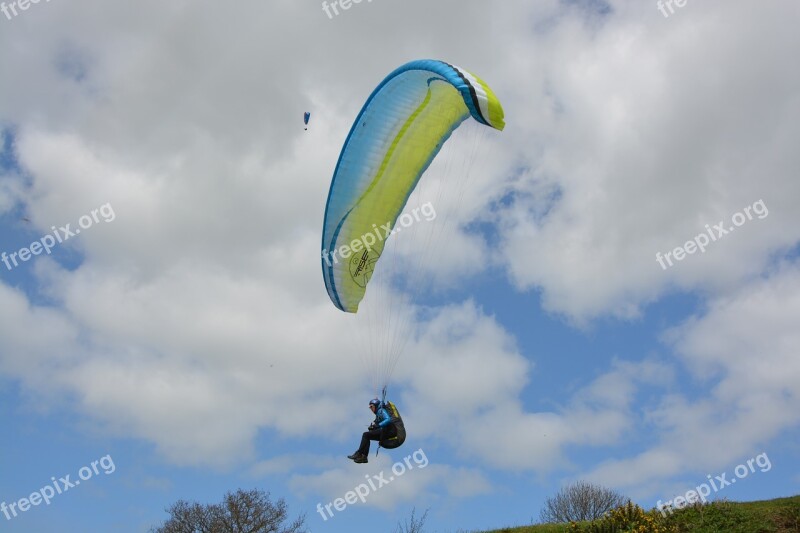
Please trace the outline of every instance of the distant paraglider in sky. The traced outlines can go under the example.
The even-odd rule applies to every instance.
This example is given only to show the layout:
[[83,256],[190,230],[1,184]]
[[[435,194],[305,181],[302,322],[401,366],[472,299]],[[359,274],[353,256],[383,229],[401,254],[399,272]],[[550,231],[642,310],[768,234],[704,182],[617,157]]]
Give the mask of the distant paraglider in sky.
[[304,114],[304,118],[305,130],[309,129],[307,127],[310,117],[310,112],[305,112]]

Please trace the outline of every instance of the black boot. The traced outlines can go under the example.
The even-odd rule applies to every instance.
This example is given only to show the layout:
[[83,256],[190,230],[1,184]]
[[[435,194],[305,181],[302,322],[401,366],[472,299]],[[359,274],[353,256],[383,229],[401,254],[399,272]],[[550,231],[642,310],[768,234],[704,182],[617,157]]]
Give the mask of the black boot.
[[363,454],[359,454],[352,460],[356,463],[368,463],[368,459],[367,455]]
[[347,458],[353,460],[354,460],[360,455],[358,451],[357,451],[352,454],[353,455],[348,455]]

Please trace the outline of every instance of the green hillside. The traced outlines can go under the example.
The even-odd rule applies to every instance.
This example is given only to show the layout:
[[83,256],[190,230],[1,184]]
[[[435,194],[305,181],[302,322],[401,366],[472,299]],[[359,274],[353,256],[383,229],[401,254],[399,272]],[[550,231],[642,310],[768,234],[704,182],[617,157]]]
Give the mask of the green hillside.
[[740,502],[718,501],[677,510],[665,517],[654,509],[646,512],[634,505],[628,508],[622,508],[612,511],[613,517],[591,523],[571,524],[547,524],[505,528],[488,531],[482,533],[614,533],[618,532],[655,533],[717,533],[721,532],[746,533],[777,533],[800,532],[800,495],[770,500],[749,502]]

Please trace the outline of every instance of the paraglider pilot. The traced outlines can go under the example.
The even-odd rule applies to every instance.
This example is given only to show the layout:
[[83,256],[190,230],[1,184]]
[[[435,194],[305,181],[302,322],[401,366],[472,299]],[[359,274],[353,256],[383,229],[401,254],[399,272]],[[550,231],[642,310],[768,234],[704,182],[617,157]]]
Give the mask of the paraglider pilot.
[[367,431],[363,433],[359,449],[353,454],[347,457],[357,463],[367,463],[370,446],[370,441],[383,441],[397,437],[397,429],[392,418],[380,400],[376,398],[369,401],[369,409],[375,414],[375,419],[369,427]]

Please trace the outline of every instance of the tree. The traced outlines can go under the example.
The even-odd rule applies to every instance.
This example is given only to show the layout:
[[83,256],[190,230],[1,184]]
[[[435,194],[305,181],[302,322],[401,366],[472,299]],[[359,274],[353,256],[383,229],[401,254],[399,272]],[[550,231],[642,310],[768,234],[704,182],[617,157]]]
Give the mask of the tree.
[[302,515],[288,525],[287,506],[283,497],[274,503],[270,500],[268,492],[257,490],[244,491],[240,489],[234,493],[228,492],[220,504],[202,505],[196,502],[190,503],[181,499],[166,510],[171,517],[159,527],[151,530],[154,533],[306,533],[303,528],[306,516]]
[[423,533],[423,527],[427,517],[429,509],[426,509],[423,515],[419,518],[415,518],[416,509],[414,507],[411,513],[410,522],[406,520],[405,524],[398,522],[396,533]]
[[540,521],[544,523],[560,523],[573,521],[594,520],[600,518],[607,512],[629,501],[626,497],[610,489],[582,481],[578,481],[563,488],[554,496],[547,499],[540,513]]

